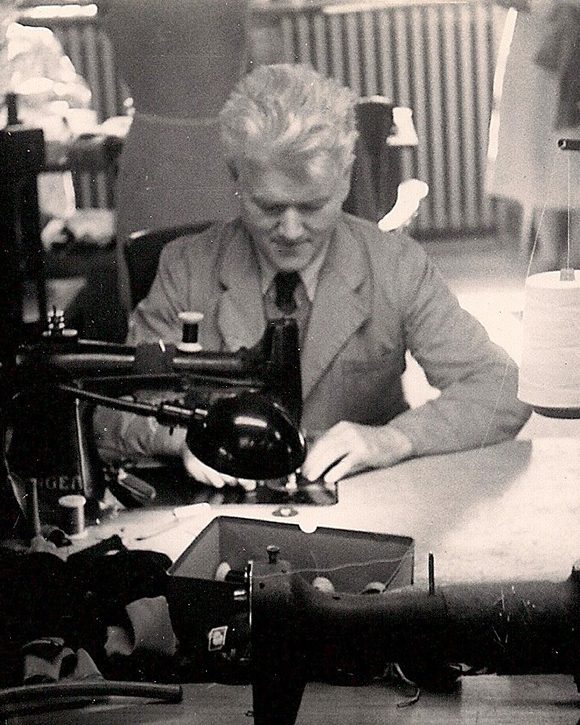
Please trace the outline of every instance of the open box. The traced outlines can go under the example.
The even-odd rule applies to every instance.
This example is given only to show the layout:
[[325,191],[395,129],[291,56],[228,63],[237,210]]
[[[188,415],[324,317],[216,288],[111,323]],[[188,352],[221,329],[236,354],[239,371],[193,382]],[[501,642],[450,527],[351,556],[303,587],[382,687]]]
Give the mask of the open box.
[[267,560],[267,547],[274,544],[280,548],[280,558],[290,562],[290,572],[300,573],[309,583],[318,575],[330,579],[336,592],[359,593],[370,582],[382,582],[391,588],[413,584],[414,541],[409,537],[320,527],[308,534],[295,523],[265,521],[227,516],[217,516],[205,527],[169,570],[168,599],[173,625],[182,647],[197,647],[211,627],[223,625],[240,610],[240,604],[234,601],[233,592],[241,587],[237,582],[215,580],[216,571],[221,562],[227,562],[233,571],[243,572],[249,560]]

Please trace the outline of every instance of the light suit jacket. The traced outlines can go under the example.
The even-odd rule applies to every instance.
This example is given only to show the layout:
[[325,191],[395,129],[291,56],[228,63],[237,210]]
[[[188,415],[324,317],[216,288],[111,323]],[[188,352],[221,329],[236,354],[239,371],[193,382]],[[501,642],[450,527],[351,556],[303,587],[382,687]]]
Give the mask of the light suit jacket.
[[[392,423],[410,439],[417,455],[464,449],[497,442],[515,435],[529,415],[529,408],[516,400],[517,368],[504,351],[490,341],[482,326],[462,309],[419,244],[402,234],[384,234],[372,223],[344,214],[339,224],[320,273],[301,357],[304,402],[302,423],[307,432],[322,431],[342,419],[369,424]],[[156,278],[148,297],[137,306],[130,323],[128,343],[157,342],[176,343],[182,338],[178,312],[193,309],[204,313],[199,340],[205,350],[233,350],[254,345],[263,335],[265,324],[259,268],[252,244],[239,221],[215,225],[199,236],[177,239],[163,250]],[[429,382],[442,392],[438,398],[412,410],[404,402],[401,383],[407,349],[425,370]]]

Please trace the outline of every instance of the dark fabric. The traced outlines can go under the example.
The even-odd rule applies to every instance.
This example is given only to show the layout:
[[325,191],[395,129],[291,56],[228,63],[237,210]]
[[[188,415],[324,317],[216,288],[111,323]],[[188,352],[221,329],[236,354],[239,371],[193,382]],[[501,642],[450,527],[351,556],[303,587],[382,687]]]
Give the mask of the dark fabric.
[[23,553],[0,548],[0,686],[13,686],[20,683],[23,663],[22,647],[31,641],[45,637],[61,638],[72,649],[83,648],[88,652],[102,672],[108,674],[109,664],[106,660],[104,650],[107,625],[127,625],[126,605],[143,597],[153,597],[167,594],[167,570],[171,563],[168,557],[158,552],[120,550],[110,555],[73,555],[65,562],[50,553]]
[[292,272],[278,272],[274,279],[276,294],[276,304],[279,309],[286,314],[291,314],[296,311],[297,305],[294,297],[294,293],[301,277],[297,271]]

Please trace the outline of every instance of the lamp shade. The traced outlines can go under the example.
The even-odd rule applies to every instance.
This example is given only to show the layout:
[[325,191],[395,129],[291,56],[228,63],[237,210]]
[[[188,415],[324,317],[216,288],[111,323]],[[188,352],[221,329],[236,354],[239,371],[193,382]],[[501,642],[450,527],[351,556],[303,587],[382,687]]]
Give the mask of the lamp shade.
[[569,274],[553,271],[530,275],[526,280],[523,318],[522,353],[519,377],[518,398],[532,406],[536,412],[551,417],[580,418],[580,271],[565,270]]
[[301,432],[285,409],[275,402],[256,392],[244,391],[236,395],[225,397],[211,404],[205,416],[193,418],[189,424],[186,442],[191,452],[207,465],[222,473],[236,477],[260,480],[280,478],[295,472],[303,463],[306,453],[306,442]]

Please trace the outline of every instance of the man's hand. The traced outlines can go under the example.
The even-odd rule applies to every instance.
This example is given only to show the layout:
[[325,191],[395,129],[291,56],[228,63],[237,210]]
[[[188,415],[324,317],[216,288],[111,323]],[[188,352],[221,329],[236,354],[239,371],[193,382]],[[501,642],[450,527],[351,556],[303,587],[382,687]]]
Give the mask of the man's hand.
[[253,491],[256,487],[256,482],[248,479],[237,478],[220,473],[203,463],[195,456],[191,452],[184,441],[181,450],[181,456],[184,467],[189,476],[202,483],[217,488],[222,488],[226,485],[232,486],[241,485],[247,491]]
[[349,475],[365,469],[388,467],[412,455],[413,451],[411,441],[402,433],[392,426],[372,426],[340,421],[319,438],[308,454],[302,468],[302,474],[308,479],[313,481],[323,476],[326,483],[333,483]]

